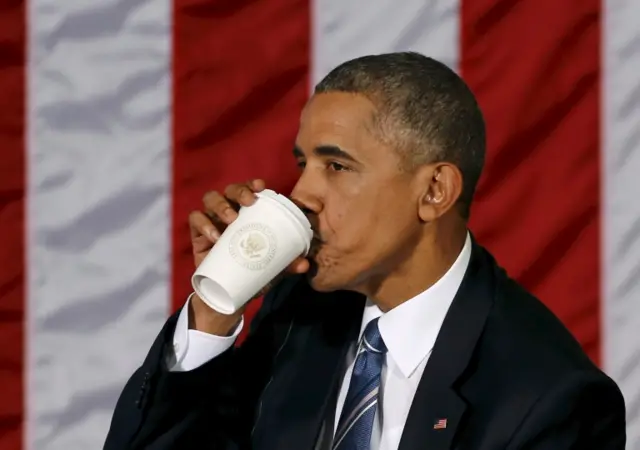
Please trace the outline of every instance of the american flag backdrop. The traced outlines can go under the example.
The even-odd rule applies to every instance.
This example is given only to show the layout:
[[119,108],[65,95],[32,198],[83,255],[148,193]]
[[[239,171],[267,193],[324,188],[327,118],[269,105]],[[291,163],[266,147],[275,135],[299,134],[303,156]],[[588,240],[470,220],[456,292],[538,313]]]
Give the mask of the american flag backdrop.
[[341,61],[365,54],[411,49],[435,57],[461,72],[479,99],[488,125],[488,159],[472,216],[471,229],[507,270],[555,311],[596,361],[620,384],[627,402],[629,450],[640,448],[640,12],[639,0],[2,0],[0,8],[0,450],[91,450],[101,448],[116,399],[129,375],[141,361],[168,315],[188,297],[192,269],[187,218],[206,190],[261,176],[273,190],[288,191],[298,175],[291,153],[299,114],[315,82]]

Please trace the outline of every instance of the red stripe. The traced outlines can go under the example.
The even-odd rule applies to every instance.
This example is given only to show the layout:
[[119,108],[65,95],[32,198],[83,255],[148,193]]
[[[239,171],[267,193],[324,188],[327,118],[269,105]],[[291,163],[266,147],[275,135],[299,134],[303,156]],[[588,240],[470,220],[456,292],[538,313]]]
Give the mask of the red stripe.
[[181,306],[191,289],[189,281],[193,268],[187,224],[189,211],[201,207],[201,198],[207,190],[224,188],[228,183],[242,181],[255,177],[263,177],[271,188],[282,191],[290,191],[297,177],[297,171],[291,154],[300,112],[308,96],[309,46],[309,0],[272,0],[264,2],[253,2],[237,0],[174,0],[174,73],[173,235],[173,307]]
[[0,449],[22,449],[22,422],[24,417],[23,398],[23,360],[24,344],[23,337],[25,282],[24,274],[25,256],[24,234],[25,222],[25,199],[26,191],[24,135],[25,131],[25,6],[22,0],[4,1],[0,7],[0,102],[0,138],[1,146],[0,181],[0,343],[0,421]]
[[461,72],[477,95],[487,119],[489,152],[486,170],[473,213],[472,228],[481,242],[491,250],[508,271],[542,299],[566,323],[594,360],[599,361],[600,332],[599,327],[600,260],[599,242],[600,188],[599,162],[600,0],[464,0],[461,12],[462,35]]

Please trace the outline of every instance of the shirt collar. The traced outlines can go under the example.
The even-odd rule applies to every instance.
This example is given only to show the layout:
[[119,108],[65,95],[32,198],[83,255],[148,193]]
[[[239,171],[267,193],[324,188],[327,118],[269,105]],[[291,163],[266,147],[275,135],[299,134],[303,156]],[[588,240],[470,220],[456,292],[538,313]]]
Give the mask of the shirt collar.
[[379,329],[389,354],[405,377],[409,378],[424,359],[428,356],[432,349],[447,312],[460,286],[470,260],[471,252],[471,239],[468,233],[466,241],[462,250],[456,260],[443,277],[425,291],[394,308],[385,314],[374,304],[368,299],[364,310],[361,331],[361,336],[367,324],[372,320],[379,317]]

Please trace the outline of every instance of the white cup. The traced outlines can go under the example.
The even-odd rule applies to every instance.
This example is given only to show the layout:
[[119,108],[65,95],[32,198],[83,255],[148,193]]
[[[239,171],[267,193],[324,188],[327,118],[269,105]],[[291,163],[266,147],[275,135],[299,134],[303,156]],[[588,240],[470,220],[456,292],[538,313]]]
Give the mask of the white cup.
[[265,190],[257,194],[258,200],[250,207],[241,207],[237,218],[226,229],[192,276],[192,286],[197,295],[211,308],[224,314],[231,314],[237,311],[298,257],[307,255],[313,234],[310,222],[299,208],[286,197],[271,190]]

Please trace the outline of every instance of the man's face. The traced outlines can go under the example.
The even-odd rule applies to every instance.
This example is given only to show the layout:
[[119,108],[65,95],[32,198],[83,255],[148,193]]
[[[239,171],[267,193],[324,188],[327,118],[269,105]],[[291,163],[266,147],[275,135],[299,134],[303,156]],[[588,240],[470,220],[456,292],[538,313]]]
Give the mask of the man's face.
[[322,243],[316,241],[312,247],[310,281],[313,288],[320,291],[343,289],[359,290],[374,283],[397,265],[410,251],[420,229],[417,205],[419,190],[412,176],[400,170],[400,160],[393,148],[383,143],[372,130],[374,126],[372,119],[375,107],[366,97],[348,93],[327,93],[314,96],[303,110],[294,153],[301,168],[301,175],[292,193],[292,198],[312,211],[309,216]]

